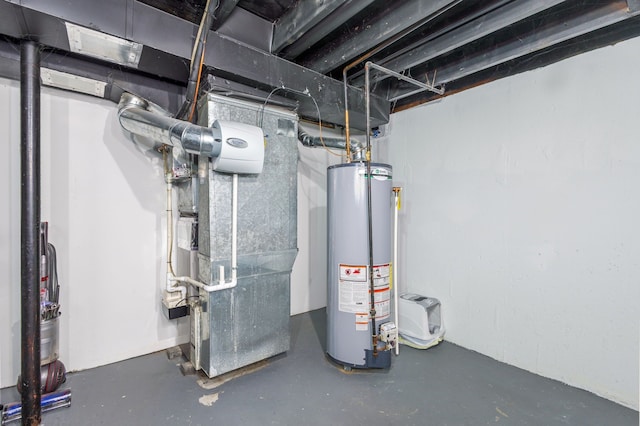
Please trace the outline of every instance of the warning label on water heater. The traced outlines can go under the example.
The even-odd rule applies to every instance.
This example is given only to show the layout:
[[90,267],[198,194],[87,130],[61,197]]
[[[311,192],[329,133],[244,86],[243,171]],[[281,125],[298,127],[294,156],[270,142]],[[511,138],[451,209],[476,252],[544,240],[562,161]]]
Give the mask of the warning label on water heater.
[[354,313],[368,312],[368,292],[367,265],[351,265],[339,264],[340,271],[339,290],[339,311],[343,312]]
[[369,314],[367,313],[356,313],[355,316],[355,325],[356,331],[367,331],[369,328]]
[[[339,311],[356,314],[356,330],[364,330],[368,329],[368,316],[370,300],[369,282],[367,273],[369,268],[365,265],[353,265],[339,264]],[[382,320],[390,317],[390,264],[373,265],[374,300],[376,315],[376,320]],[[367,315],[366,325],[362,315]]]
[[390,270],[391,272],[390,264],[383,264],[381,265],[374,265],[373,270],[374,292],[374,299],[376,314],[376,320],[381,320],[389,318],[390,314]]

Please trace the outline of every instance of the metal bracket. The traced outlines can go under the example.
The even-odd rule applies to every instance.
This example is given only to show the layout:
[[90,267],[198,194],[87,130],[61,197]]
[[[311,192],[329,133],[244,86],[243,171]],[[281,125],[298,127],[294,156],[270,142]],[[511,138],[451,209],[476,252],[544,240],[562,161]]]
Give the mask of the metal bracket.
[[[427,82],[425,83],[383,67],[371,62],[366,64],[371,68],[372,68],[399,79],[419,87],[416,90],[400,94],[387,100],[391,102],[418,93],[425,91],[430,91],[440,95],[444,94],[444,87],[435,87],[435,81],[436,73],[434,72],[433,82],[428,82],[428,76],[426,76]],[[368,85],[365,90],[369,90]]]
[[[417,90],[408,93],[404,93],[387,100],[392,102],[410,95],[424,91],[430,91],[440,95],[444,94],[444,87],[435,87],[435,72],[434,75],[433,82],[424,83],[371,62],[367,62],[365,65],[365,95],[366,117],[366,128],[370,130],[370,69],[374,69],[419,87]],[[367,149],[370,149],[370,133],[367,131],[366,135]]]

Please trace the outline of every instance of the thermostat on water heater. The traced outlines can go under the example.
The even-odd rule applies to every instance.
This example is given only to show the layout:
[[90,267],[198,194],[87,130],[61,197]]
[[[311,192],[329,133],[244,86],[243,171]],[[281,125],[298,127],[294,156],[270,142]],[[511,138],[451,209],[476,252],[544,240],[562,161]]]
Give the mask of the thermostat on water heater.
[[397,343],[398,334],[398,330],[394,322],[388,322],[380,325],[380,333],[379,331],[380,340],[387,343],[390,348],[394,348]]

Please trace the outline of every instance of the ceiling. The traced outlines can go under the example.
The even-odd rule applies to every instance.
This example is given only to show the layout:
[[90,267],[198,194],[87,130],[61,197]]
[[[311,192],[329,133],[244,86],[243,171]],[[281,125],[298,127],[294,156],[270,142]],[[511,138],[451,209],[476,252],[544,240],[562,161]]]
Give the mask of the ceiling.
[[[368,61],[424,83],[445,89],[442,95],[427,90],[417,91],[415,86],[396,77],[374,70],[370,73],[372,126],[386,122],[390,112],[401,110],[500,78],[546,65],[564,58],[640,35],[640,0],[431,0],[218,0],[204,58],[205,88],[228,94],[278,102],[296,108],[303,117],[343,124],[343,70],[349,65],[347,74],[349,103],[355,128],[364,128],[364,64]],[[119,90],[138,91],[172,110],[184,94],[193,44],[207,0],[68,0],[64,2],[41,0],[0,0],[0,33],[5,36],[0,46],[0,75],[15,77],[18,58],[16,51],[21,38],[35,38],[46,48],[45,67],[107,82],[105,97],[116,100]],[[137,62],[112,64],[109,60],[74,51],[67,22],[142,45]]]

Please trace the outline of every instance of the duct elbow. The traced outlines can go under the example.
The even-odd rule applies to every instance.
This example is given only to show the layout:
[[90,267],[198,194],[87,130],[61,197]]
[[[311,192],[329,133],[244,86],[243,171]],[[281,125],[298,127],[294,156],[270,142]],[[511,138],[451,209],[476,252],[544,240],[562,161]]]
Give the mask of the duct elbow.
[[319,139],[318,141],[319,138],[311,136],[305,132],[301,131],[299,131],[298,135],[298,139],[302,144],[303,145],[307,147],[315,147],[318,145]]
[[119,113],[120,114],[125,110],[129,108],[136,108],[134,107],[140,108],[146,110],[149,108],[149,102],[144,99],[127,92],[124,92],[121,96],[120,101],[118,105]]
[[[299,130],[298,135],[298,139],[302,145],[309,147],[321,147],[338,149],[342,150],[346,150],[346,138],[342,137],[328,137],[312,136],[303,130]],[[363,142],[353,138],[350,138],[351,154],[351,161],[360,161],[364,160],[364,151],[365,146]]]
[[126,130],[132,133],[149,139],[156,143],[179,147],[188,153],[216,159],[212,166],[214,170],[227,173],[258,174],[262,172],[264,157],[264,137],[262,129],[256,126],[226,121],[216,120],[211,127],[204,127],[171,117],[160,108],[134,95],[124,92],[121,98],[118,115],[121,126]]
[[187,152],[212,158],[218,157],[221,149],[221,138],[217,129],[200,126],[174,118],[160,108],[151,104],[145,100],[126,92],[121,96],[118,113],[119,122],[123,128],[133,134],[147,138],[156,143],[164,144],[176,147],[181,147]]
[[346,143],[344,138],[334,137],[329,137],[313,136],[302,130],[299,130],[298,134],[298,138],[301,143],[305,146],[310,147],[320,147],[322,146],[330,148],[342,149],[346,149]]
[[[141,136],[149,140],[154,148],[162,144],[174,145],[168,130],[171,118],[165,115],[162,115],[154,111],[150,111],[151,105],[146,100],[126,92],[122,94],[118,107],[118,119],[122,128],[134,135]],[[155,111],[160,108],[154,108]]]

